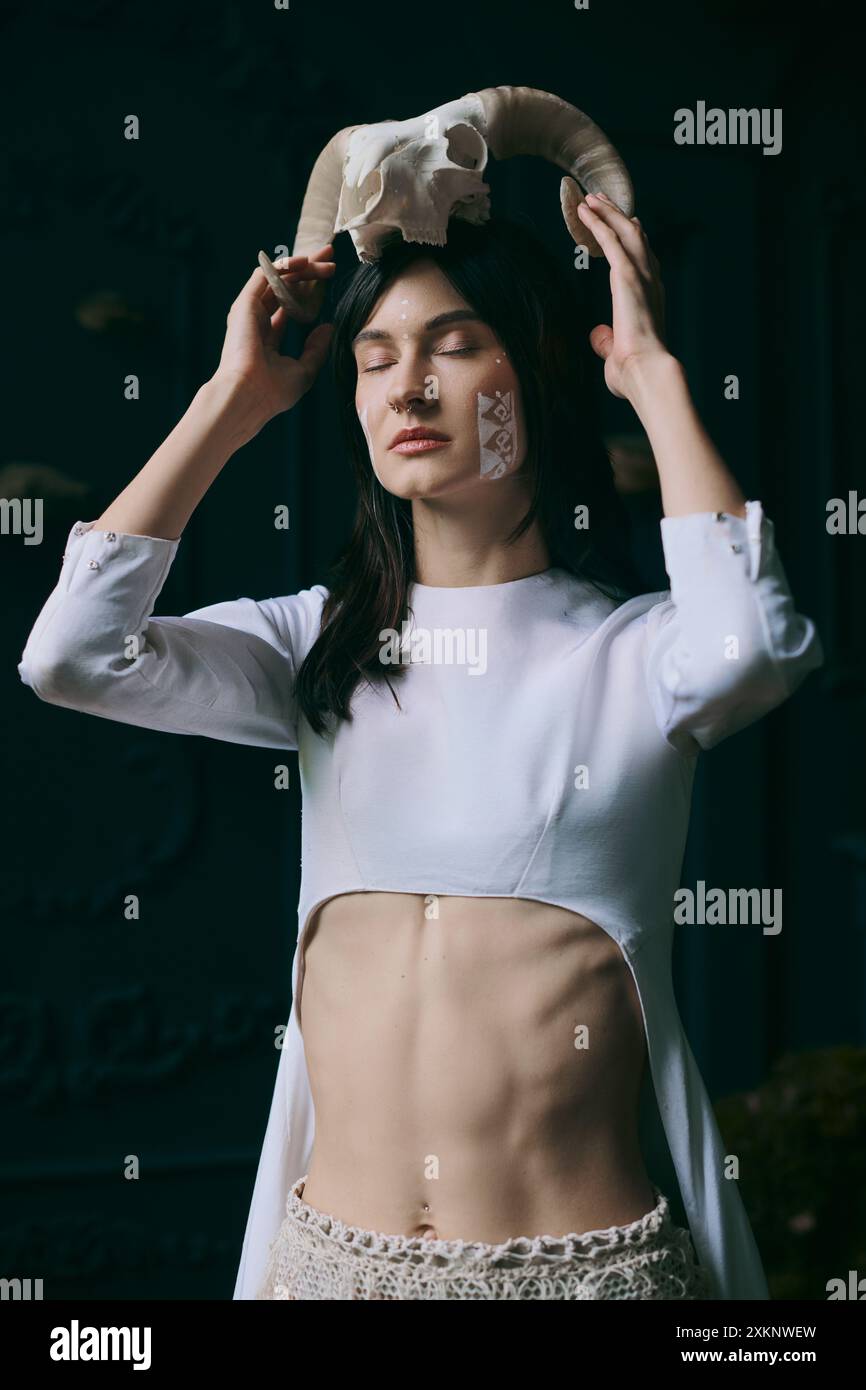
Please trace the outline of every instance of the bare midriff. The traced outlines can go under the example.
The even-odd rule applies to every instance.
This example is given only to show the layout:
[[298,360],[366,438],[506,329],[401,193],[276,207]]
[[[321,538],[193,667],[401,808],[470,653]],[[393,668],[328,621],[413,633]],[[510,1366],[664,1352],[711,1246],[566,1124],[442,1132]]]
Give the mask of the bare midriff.
[[638,1142],[638,1107],[647,1047],[639,1000],[629,968],[616,942],[595,923],[562,907],[516,898],[361,892],[331,898],[309,919],[301,965],[300,1018],[315,1113],[315,1140],[302,1200],[348,1224],[385,1233],[498,1243],[517,1235],[580,1233],[632,1222],[653,1208],[654,1194]]

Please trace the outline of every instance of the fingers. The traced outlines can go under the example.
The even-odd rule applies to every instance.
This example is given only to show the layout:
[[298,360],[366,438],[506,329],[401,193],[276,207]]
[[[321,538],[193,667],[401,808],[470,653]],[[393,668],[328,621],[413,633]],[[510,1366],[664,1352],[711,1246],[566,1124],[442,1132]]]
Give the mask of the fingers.
[[628,246],[636,247],[646,243],[645,233],[637,217],[628,218],[605,194],[586,194],[589,205],[612,225]]
[[[643,300],[657,336],[664,341],[665,293],[660,277],[660,265],[649,245],[639,219],[627,217],[609,201],[593,195],[587,195],[587,200],[579,205],[578,212],[595,237],[611,268],[611,286],[614,315],[623,313],[629,300],[636,294]],[[591,343],[598,356],[606,358],[613,349],[613,336],[607,325],[598,325]]]
[[266,335],[266,342],[272,349],[277,350],[288,324],[293,321],[289,310],[283,305],[279,305],[274,312],[270,314],[269,325]]
[[290,318],[294,318],[299,305],[306,302],[319,304],[322,298],[315,293],[314,282],[323,282],[335,273],[336,265],[333,261],[314,262],[305,258],[281,258],[274,268],[265,273],[270,282],[261,292],[263,302],[270,311],[277,305],[288,309]]
[[327,243],[322,247],[311,253],[284,256],[276,259],[273,263],[278,266],[285,265],[292,260],[301,261],[309,259],[310,261],[329,260],[333,259],[333,243]]
[[326,358],[333,333],[333,324],[329,322],[323,322],[312,329],[305,340],[299,361],[307,365],[312,365],[317,371]]
[[277,269],[281,275],[306,276],[316,277],[332,273],[336,266],[333,256],[333,248],[330,244],[309,255],[283,256],[271,263]]
[[585,203],[580,204],[580,211],[586,206],[596,221],[585,219],[607,255],[603,240],[598,231],[599,224],[614,233],[642,275],[647,279],[651,279],[656,270],[649,261],[652,254],[642,225],[637,217],[629,218],[605,195],[588,194]]
[[595,354],[605,361],[613,349],[614,341],[613,331],[610,325],[604,324],[599,324],[592,329],[589,335],[590,344]]
[[310,285],[312,281],[323,280],[334,274],[336,267],[330,246],[317,251],[312,258],[305,255],[280,257],[275,263],[270,261],[265,252],[259,251],[259,266],[264,278],[255,282],[254,291],[271,310],[275,302],[291,308],[291,301],[283,289],[294,284]]
[[304,343],[302,351],[297,361],[298,366],[306,377],[307,382],[310,386],[326,360],[333,332],[333,323],[321,323],[311,330]]
[[[310,255],[280,257],[276,262],[271,262],[264,252],[260,252],[282,282],[290,284],[300,281],[324,280],[335,274],[336,264],[333,260],[333,246],[329,244]],[[258,264],[234,301],[229,312],[242,305],[251,306],[255,309],[261,303],[270,317],[281,303],[277,293],[268,282],[267,274],[262,264]]]
[[661,279],[660,263],[650,247],[643,228],[638,218],[627,218],[605,195],[587,195],[587,201],[580,204],[578,212],[595,237],[617,278],[612,278],[612,289],[615,306],[620,287],[642,288],[660,340],[664,337],[665,313],[665,291]]
[[600,213],[598,202],[593,207],[588,200],[595,195],[588,195],[588,199],[579,205],[577,213],[592,231],[612,270],[617,270],[626,280],[637,275],[637,269],[634,256],[630,255],[617,232]]

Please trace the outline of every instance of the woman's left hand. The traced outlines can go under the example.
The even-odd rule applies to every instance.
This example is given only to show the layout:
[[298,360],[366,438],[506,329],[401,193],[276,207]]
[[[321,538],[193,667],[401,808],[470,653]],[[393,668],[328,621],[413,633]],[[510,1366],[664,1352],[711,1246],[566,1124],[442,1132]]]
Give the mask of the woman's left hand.
[[629,399],[631,379],[637,366],[649,356],[670,355],[664,341],[664,289],[660,279],[660,264],[649,246],[644,230],[636,217],[629,218],[603,195],[590,194],[579,205],[578,213],[601,247],[610,266],[613,325],[598,324],[589,335],[592,348],[605,362],[604,374],[607,386],[616,397]]

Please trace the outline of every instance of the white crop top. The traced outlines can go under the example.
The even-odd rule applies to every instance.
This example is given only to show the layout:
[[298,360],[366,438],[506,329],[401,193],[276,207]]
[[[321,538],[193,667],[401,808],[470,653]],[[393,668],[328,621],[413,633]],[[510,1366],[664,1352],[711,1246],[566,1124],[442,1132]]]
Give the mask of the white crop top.
[[[220,602],[177,618],[151,615],[180,541],[72,527],[59,580],[34,624],[18,667],[21,679],[46,701],[129,724],[298,752],[302,794],[302,878],[292,973],[293,1001],[251,1204],[234,1298],[255,1298],[291,1184],[306,1172],[313,1147],[315,1116],[296,1009],[304,930],[317,906],[335,895],[366,890],[538,899],[587,916],[616,941],[634,977],[642,1008],[654,1094],[697,1255],[721,1299],[768,1298],[764,1271],[736,1180],[724,1177],[725,1148],[677,1009],[671,969],[674,895],[679,886],[697,755],[779,705],[824,658],[813,621],[797,613],[761,502],[749,501],[746,518],[711,512],[662,519],[661,534],[671,590],[641,595],[618,605],[560,567],[502,584],[451,588],[414,584],[410,595],[415,627],[406,674],[394,683],[401,709],[384,683],[355,689],[352,720],[327,737],[315,736],[293,698],[293,678],[317,636],[326,589],[321,584],[287,597]],[[141,636],[138,656],[128,654],[131,634]]]

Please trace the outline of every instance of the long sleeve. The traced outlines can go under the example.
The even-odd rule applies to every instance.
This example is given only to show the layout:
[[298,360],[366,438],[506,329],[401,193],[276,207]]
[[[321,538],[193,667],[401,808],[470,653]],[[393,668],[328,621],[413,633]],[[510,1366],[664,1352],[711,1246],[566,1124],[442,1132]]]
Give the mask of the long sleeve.
[[29,635],[18,668],[21,680],[46,702],[122,722],[168,732],[201,735],[228,742],[289,749],[297,749],[297,715],[293,684],[300,664],[316,637],[326,590],[320,585],[287,597],[257,601],[247,597],[219,603],[176,617],[153,617],[153,609],[181,541],[93,529],[94,522],[77,522],[70,531],[58,584],[47,599]]
[[646,677],[656,722],[669,743],[687,756],[712,747],[782,703],[825,658],[814,622],[797,612],[774,541],[774,528],[758,501],[748,501],[746,518],[712,511],[662,519],[661,530],[666,568],[670,581],[670,596],[646,614]]

